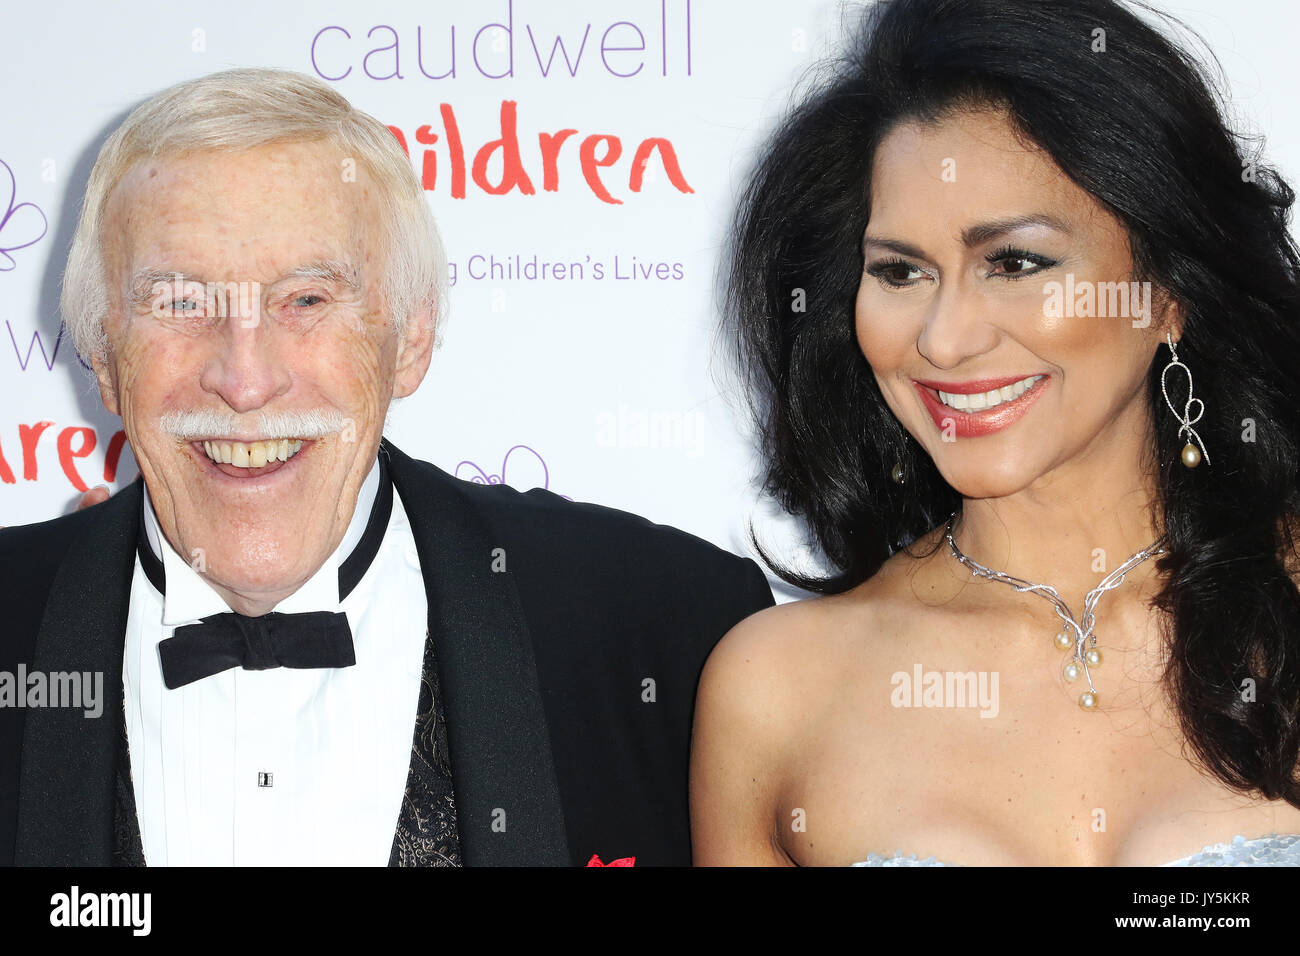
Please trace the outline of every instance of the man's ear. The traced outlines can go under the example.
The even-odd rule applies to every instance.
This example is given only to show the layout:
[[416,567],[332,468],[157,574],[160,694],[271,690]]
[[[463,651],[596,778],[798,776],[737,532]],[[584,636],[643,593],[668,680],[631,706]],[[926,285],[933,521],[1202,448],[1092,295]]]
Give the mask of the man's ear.
[[421,383],[429,367],[435,339],[435,325],[437,317],[435,307],[431,305],[413,311],[408,319],[406,332],[399,347],[394,382],[394,398],[404,398],[413,393]]
[[106,408],[111,414],[120,416],[120,410],[116,376],[106,357],[107,348],[106,346],[99,352],[90,355],[90,361],[97,380],[102,400]]

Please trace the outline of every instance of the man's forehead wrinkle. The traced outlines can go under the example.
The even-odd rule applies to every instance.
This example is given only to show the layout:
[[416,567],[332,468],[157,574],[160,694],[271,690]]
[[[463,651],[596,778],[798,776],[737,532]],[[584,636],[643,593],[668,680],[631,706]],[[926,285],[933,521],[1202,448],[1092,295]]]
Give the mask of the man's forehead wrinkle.
[[[238,162],[237,154],[192,153],[136,165],[114,188],[109,198],[116,202],[118,246],[115,268],[129,286],[143,275],[169,274],[204,282],[257,281],[267,286],[286,279],[311,278],[321,281],[338,281],[355,291],[366,291],[381,266],[382,244],[374,232],[378,215],[367,181],[331,189],[329,185],[341,182],[332,168],[318,167],[319,156],[301,156],[298,164],[286,157],[264,154],[232,171],[222,165],[227,158]],[[269,189],[279,204],[280,216],[290,221],[256,223]],[[294,170],[295,181],[284,184],[284,169]],[[225,191],[226,215],[208,214],[222,206]],[[323,232],[310,242],[313,227]]]
[[[213,154],[187,155],[145,171],[138,166],[127,172],[111,190],[109,197],[133,191],[136,200],[148,198],[158,201],[194,200],[203,203],[226,203],[239,200],[256,203],[270,193],[280,200],[297,198],[305,204],[340,207],[353,197],[352,184],[343,184],[331,168],[320,166],[312,156],[295,163],[241,162],[237,154]],[[330,189],[325,187],[337,183],[348,188]],[[286,190],[286,184],[300,188]]]

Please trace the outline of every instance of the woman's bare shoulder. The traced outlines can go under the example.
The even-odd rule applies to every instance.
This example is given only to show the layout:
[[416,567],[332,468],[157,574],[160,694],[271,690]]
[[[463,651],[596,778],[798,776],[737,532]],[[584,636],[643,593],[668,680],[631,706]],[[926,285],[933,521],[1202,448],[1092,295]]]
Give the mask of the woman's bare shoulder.
[[899,621],[906,617],[910,588],[906,570],[911,558],[896,555],[868,580],[843,593],[818,596],[777,605],[755,613],[732,628],[716,646],[705,669],[714,682],[727,681],[737,695],[761,694],[771,708],[784,704],[798,708],[807,693],[824,694],[828,678],[842,672],[847,660],[861,660],[865,645],[884,634],[897,635]]
[[[692,741],[692,816],[697,858],[719,862],[777,862],[790,859],[774,829],[786,789],[814,743],[845,708],[871,696],[859,691],[878,682],[886,655],[873,654],[872,644],[907,638],[898,630],[907,613],[906,583],[895,577],[896,562],[847,592],[776,605],[744,619],[722,638],[707,662],[699,684]],[[855,720],[855,733],[863,747],[875,731]]]

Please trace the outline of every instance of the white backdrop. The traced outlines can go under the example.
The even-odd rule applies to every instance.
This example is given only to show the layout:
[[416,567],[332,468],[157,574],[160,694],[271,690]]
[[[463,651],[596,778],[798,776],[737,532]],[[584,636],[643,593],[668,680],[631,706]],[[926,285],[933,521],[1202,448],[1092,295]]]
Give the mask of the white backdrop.
[[[798,77],[837,43],[850,0],[381,0],[370,3],[225,0],[221,3],[144,0],[110,4],[48,0],[5,10],[0,46],[6,107],[0,133],[0,192],[9,193],[0,220],[0,525],[42,520],[72,509],[81,488],[104,482],[121,422],[107,414],[60,326],[57,289],[86,178],[102,140],[143,99],[178,80],[235,66],[283,66],[327,79],[355,104],[402,132],[443,233],[456,278],[440,350],[420,391],[394,409],[388,434],[404,450],[467,478],[546,487],[570,498],[601,502],[683,528],[739,553],[749,553],[745,530],[752,517],[771,540],[793,546],[794,529],[761,503],[752,481],[757,469],[735,398],[723,393],[716,343],[718,257],[735,194],[760,139],[788,103]],[[1158,2],[1204,35],[1228,74],[1235,109],[1246,131],[1267,133],[1267,156],[1289,175],[1300,170],[1300,113],[1290,100],[1298,76],[1292,40],[1300,20],[1291,0]],[[533,188],[492,195],[504,172],[498,148],[479,178],[472,173],[475,155],[502,134],[502,109],[515,111],[521,165]],[[681,170],[675,185],[658,151],[651,154],[640,191],[630,188],[637,149],[649,138],[668,140]],[[622,154],[607,167],[583,169],[582,143],[599,136],[618,138]],[[549,192],[538,134],[577,130],[560,147]],[[138,474],[127,447],[107,483],[116,491]],[[533,259],[565,265],[563,276],[516,273]],[[611,140],[596,138],[588,148],[605,158]],[[458,135],[465,158],[459,163],[448,140]],[[492,258],[516,272],[491,275]]]

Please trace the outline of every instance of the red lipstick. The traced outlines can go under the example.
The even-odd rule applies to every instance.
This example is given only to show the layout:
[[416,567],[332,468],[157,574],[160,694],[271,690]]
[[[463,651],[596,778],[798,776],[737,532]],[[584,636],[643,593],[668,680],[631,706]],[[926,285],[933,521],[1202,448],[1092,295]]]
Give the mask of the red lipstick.
[[979,437],[995,433],[1008,427],[1020,419],[1038,399],[1051,381],[1051,376],[1044,375],[1016,399],[1004,402],[990,409],[974,411],[955,409],[942,403],[936,391],[955,394],[976,394],[1013,384],[1031,376],[1025,375],[947,383],[934,381],[913,380],[914,385],[937,428],[944,430],[950,427],[953,435],[958,438]]

